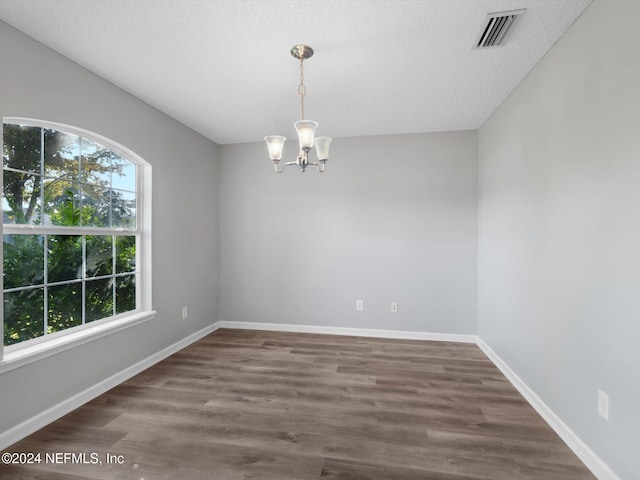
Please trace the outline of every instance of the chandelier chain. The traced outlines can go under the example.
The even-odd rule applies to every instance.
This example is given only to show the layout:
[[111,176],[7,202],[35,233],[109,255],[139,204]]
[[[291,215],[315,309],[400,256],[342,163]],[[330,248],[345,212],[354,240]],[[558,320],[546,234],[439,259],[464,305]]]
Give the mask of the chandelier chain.
[[301,100],[301,120],[304,120],[304,101],[306,94],[306,88],[304,84],[304,69],[303,60],[304,58],[301,54],[300,59],[300,83],[298,87],[298,94]]

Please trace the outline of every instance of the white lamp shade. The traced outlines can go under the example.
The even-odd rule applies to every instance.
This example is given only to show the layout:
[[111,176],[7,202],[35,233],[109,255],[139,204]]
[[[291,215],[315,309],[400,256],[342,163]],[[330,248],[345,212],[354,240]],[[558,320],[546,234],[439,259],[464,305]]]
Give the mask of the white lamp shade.
[[299,138],[300,148],[312,148],[314,143],[314,137],[315,131],[318,125],[315,121],[307,120],[302,120],[295,123],[294,126],[296,128]]
[[315,137],[314,143],[318,160],[328,160],[329,156],[329,152],[330,146],[332,139],[331,137]]
[[268,146],[269,154],[271,160],[278,160],[278,161],[282,158],[283,148],[286,138],[286,137],[274,135],[264,137],[265,140]]

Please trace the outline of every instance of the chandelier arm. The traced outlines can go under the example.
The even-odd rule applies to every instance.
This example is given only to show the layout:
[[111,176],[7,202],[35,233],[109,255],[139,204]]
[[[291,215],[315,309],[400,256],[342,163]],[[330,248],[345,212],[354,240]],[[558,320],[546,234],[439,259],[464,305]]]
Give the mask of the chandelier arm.
[[278,169],[278,164],[274,163],[274,169],[276,173],[283,173],[286,167],[292,165],[297,165],[297,162],[288,162],[284,164],[283,164],[281,169]]
[[318,162],[308,162],[307,166],[308,165],[311,165],[316,166],[318,170],[320,173],[324,173],[325,171],[325,166],[326,162],[322,161]]

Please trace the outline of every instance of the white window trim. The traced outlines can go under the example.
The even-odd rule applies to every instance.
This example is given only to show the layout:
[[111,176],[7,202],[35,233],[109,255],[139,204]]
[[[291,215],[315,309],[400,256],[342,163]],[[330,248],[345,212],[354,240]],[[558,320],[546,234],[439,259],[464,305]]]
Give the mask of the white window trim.
[[63,335],[50,334],[46,340],[30,345],[23,345],[17,344],[15,349],[5,354],[3,359],[0,363],[0,374],[23,366],[101,338],[140,324],[153,319],[157,313],[153,311],[144,311],[142,312],[128,313],[121,316],[113,317],[81,326],[78,330],[70,329],[58,332]]
[[[0,344],[0,374],[100,338],[153,319],[156,313],[152,308],[151,229],[151,204],[152,170],[150,164],[134,152],[101,135],[69,125],[42,120],[17,117],[3,117],[2,122],[60,130],[92,140],[108,148],[124,158],[137,164],[136,206],[137,226],[136,230],[139,235],[141,248],[137,249],[136,265],[139,265],[139,279],[136,290],[138,308],[134,311],[101,320],[9,346],[4,348],[4,339]],[[90,233],[84,228],[64,228],[62,233]],[[3,302],[0,302],[0,330],[4,332],[4,319]],[[37,230],[32,225],[12,226],[10,230]],[[3,262],[2,251],[0,248],[0,266]],[[2,280],[0,277],[0,289],[3,290]],[[0,226],[0,233],[4,233],[2,224]],[[94,233],[100,229],[88,229]],[[128,229],[122,229],[123,233]]]

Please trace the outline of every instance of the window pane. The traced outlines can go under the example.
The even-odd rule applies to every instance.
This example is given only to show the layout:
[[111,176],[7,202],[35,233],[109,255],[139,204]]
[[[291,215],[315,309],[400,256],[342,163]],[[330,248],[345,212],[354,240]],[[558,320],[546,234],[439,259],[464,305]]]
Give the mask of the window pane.
[[131,192],[118,191],[114,190],[112,193],[112,215],[113,227],[120,228],[136,228],[136,197],[135,193]]
[[136,266],[136,236],[116,236],[116,273],[125,273],[134,271]]
[[48,324],[47,333],[51,333],[67,329],[82,324],[82,281],[69,284],[56,286],[48,288]]
[[136,191],[136,165],[112,152],[112,167],[113,171],[112,184],[112,188],[131,191],[132,192]]
[[121,313],[136,309],[135,286],[135,274],[116,278],[116,313]]
[[80,226],[80,212],[78,194],[78,184],[66,181],[58,180],[46,179],[44,189],[44,210],[45,224],[49,225],[68,226]]
[[109,189],[97,186],[84,184],[82,187],[82,218],[84,226],[103,227],[110,227],[110,209],[111,205]]
[[86,277],[94,277],[106,275],[113,273],[113,248],[112,236],[86,236]]
[[10,345],[44,335],[44,288],[31,289],[4,293],[4,345]]
[[[102,144],[72,133],[50,128],[3,124],[3,225],[31,225],[28,229],[13,231],[29,233],[24,235],[14,233],[3,236],[3,263],[5,322],[5,344],[12,344],[136,309],[136,259],[138,237],[125,230],[137,228],[137,183],[138,166]],[[63,228],[47,229],[53,227],[87,227],[83,235],[62,235]]]
[[41,151],[41,135],[42,129],[39,127],[32,127],[9,124],[5,124],[3,130],[3,163],[5,167],[26,171],[40,173]]
[[4,170],[3,189],[4,193],[3,200],[3,223],[8,224],[36,224],[40,222],[40,204],[39,200],[41,183],[41,176],[32,174]]
[[76,181],[79,179],[79,136],[45,128],[44,133],[44,175],[53,177]]
[[82,278],[82,251],[81,236],[61,235],[50,235],[48,238],[48,282],[52,283]]
[[113,315],[113,278],[108,278],[104,279],[87,281],[86,286],[86,301],[85,320],[87,323],[93,321],[109,317]]
[[81,141],[81,181],[106,187],[110,187],[111,165],[111,158],[112,152],[108,149],[92,141],[83,138]]
[[37,235],[3,235],[3,246],[4,288],[8,289],[32,285],[42,284],[44,281],[44,259],[43,236]]

